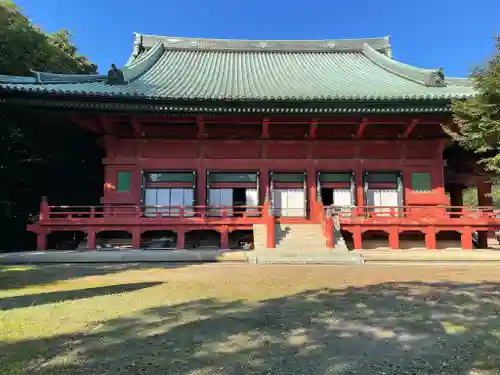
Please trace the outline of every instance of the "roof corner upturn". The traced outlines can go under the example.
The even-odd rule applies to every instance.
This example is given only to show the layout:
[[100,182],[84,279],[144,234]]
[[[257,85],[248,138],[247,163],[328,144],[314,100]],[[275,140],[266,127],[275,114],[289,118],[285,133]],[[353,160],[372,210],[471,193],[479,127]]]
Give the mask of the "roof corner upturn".
[[418,68],[393,59],[387,55],[380,53],[369,45],[368,43],[365,43],[363,50],[363,54],[370,59],[373,63],[386,70],[394,74],[427,87],[446,87],[446,82],[443,69],[428,69]]

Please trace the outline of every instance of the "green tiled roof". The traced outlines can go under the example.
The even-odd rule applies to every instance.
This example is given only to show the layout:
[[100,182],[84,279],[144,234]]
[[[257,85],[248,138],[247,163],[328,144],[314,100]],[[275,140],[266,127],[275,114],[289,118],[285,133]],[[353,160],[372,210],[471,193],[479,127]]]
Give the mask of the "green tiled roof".
[[106,76],[60,75],[34,72],[34,77],[14,77],[0,76],[0,90],[14,92],[25,92],[100,97],[165,99],[243,101],[356,101],[419,100],[445,100],[473,96],[473,88],[467,79],[445,78],[440,70],[426,70],[407,65],[392,59],[389,38],[309,41],[257,41],[159,37],[137,34],[134,46],[134,56],[122,70],[126,81],[125,85],[109,85]]

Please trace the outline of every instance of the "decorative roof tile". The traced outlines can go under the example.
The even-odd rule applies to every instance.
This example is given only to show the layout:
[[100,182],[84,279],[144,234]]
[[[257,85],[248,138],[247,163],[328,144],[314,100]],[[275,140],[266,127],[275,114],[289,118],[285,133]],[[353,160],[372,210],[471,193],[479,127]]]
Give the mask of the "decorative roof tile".
[[108,85],[107,76],[89,75],[60,75],[35,72],[35,78],[0,76],[0,91],[46,93],[66,95],[100,96],[120,98],[145,98],[153,100],[273,101],[285,101],[289,102],[342,101],[443,100],[469,97],[475,93],[468,80],[444,77],[441,70],[421,69],[390,59],[391,46],[388,38],[381,38],[349,40],[301,41],[253,41],[160,37],[137,34],[133,50],[139,54],[122,69],[125,80],[124,85]]

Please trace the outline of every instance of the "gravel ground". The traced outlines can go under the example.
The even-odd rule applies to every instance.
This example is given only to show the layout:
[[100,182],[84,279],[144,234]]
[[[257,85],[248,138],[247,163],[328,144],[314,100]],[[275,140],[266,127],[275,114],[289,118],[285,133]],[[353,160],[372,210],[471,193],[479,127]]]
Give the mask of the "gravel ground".
[[483,375],[500,373],[500,322],[497,316],[500,309],[500,274],[498,266],[413,266],[409,265],[387,266],[259,266],[222,264],[189,266],[133,265],[59,266],[0,268],[0,375],[37,374],[191,374],[424,374]]

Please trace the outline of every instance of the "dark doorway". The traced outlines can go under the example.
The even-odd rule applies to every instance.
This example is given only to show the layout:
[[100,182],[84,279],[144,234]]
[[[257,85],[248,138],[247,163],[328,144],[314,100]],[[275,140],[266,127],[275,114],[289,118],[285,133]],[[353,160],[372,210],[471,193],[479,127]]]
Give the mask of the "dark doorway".
[[239,216],[239,217],[243,216],[243,215],[246,210],[245,205],[246,207],[246,188],[233,188],[233,198],[234,212],[234,216]]
[[325,207],[333,205],[333,188],[321,188],[320,190],[321,198],[322,202]]

